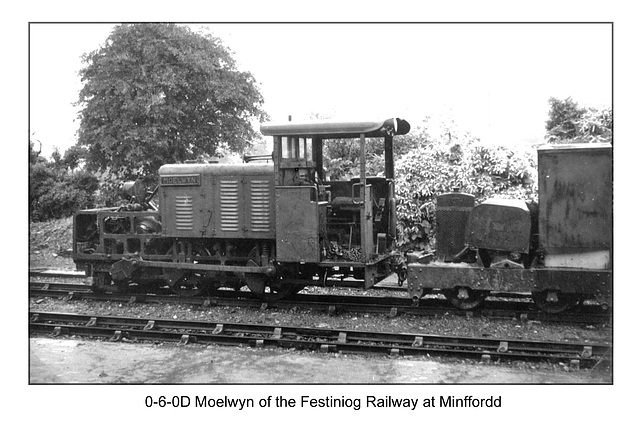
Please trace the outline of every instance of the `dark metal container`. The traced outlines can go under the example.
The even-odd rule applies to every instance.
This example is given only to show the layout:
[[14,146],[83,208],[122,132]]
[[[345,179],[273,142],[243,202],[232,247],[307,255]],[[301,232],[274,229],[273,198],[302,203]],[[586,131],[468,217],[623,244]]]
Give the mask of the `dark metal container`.
[[472,247],[486,249],[522,253],[528,253],[530,242],[531,218],[529,210],[525,202],[520,200],[496,199],[498,198],[485,201],[474,208],[471,212],[467,228],[467,244]]
[[612,147],[608,144],[582,144],[580,145],[562,145],[541,147],[538,151],[539,172],[540,244],[545,252],[545,267],[566,267],[592,269],[611,269],[612,227]]
[[436,204],[436,235],[437,245],[436,256],[438,260],[449,261],[465,247],[465,229],[470,213],[474,206],[474,195],[458,192],[453,192],[437,196]]

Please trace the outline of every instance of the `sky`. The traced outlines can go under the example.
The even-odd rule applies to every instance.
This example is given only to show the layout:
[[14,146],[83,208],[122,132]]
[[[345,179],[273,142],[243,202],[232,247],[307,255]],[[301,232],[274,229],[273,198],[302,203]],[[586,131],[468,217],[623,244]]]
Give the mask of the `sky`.
[[[315,115],[344,120],[381,120],[391,117],[401,117],[416,125],[427,115],[451,119],[484,142],[500,144],[534,144],[543,143],[549,98],[571,98],[582,106],[605,107],[612,104],[612,37],[610,24],[372,24],[191,24],[192,28],[217,36],[233,54],[239,70],[253,73],[264,99],[264,109],[275,122],[303,120]],[[29,37],[29,121],[31,138],[42,143],[42,154],[49,156],[55,146],[63,152],[76,142],[78,108],[73,105],[82,86],[78,73],[82,66],[81,56],[101,47],[113,28],[113,24],[31,23]]]

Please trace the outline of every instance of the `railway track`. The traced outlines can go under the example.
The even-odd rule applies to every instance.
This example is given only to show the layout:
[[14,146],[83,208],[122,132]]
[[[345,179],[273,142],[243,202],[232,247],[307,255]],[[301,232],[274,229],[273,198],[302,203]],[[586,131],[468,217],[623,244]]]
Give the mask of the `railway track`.
[[149,341],[168,341],[183,345],[192,343],[258,347],[276,347],[332,353],[352,353],[397,356],[451,356],[467,359],[476,359],[483,362],[519,360],[528,361],[565,362],[572,367],[590,368],[603,362],[607,365],[611,359],[611,345],[572,343],[560,343],[435,335],[407,334],[281,326],[277,325],[161,320],[79,314],[30,312],[29,332],[58,336],[71,335],[104,338],[114,342],[126,339],[132,342]]
[[65,283],[46,281],[30,281],[30,297],[49,297],[68,300],[77,299],[106,300],[123,302],[178,303],[205,306],[231,306],[261,309],[281,309],[304,308],[331,313],[349,312],[386,314],[393,317],[403,314],[430,316],[457,315],[467,317],[484,317],[498,319],[509,319],[536,320],[555,323],[603,324],[611,322],[611,313],[596,306],[583,306],[558,314],[550,314],[539,311],[532,303],[527,301],[487,300],[482,307],[471,311],[466,311],[452,308],[445,299],[433,298],[420,300],[417,306],[409,298],[301,293],[285,300],[266,302],[256,298],[249,293],[218,290],[209,296],[197,297],[184,297],[172,295],[138,293],[130,294],[95,293],[89,290],[89,285],[82,283]]

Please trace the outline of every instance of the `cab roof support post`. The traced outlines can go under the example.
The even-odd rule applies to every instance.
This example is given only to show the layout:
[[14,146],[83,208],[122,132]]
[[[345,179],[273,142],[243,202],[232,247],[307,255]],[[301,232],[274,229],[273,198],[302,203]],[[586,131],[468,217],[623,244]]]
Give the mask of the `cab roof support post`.
[[364,199],[364,195],[366,183],[366,158],[365,143],[366,141],[364,132],[360,136],[360,180],[361,188],[360,192],[362,201]]
[[321,182],[325,182],[325,177],[323,163],[323,142],[322,138],[318,137],[312,137],[312,148],[313,154],[312,158],[316,165],[316,169],[317,175]]
[[364,133],[360,133],[360,200],[362,205],[360,208],[360,242],[362,262],[365,262],[369,256],[367,251],[368,245],[367,246],[368,240],[367,209],[366,194],[366,154],[365,145],[366,141]]
[[393,146],[393,136],[385,136],[384,140],[385,154],[385,175],[386,179],[395,179],[394,167]]
[[282,185],[282,182],[280,178],[280,164],[282,157],[282,136],[274,136],[273,139],[274,168],[275,181],[275,185]]

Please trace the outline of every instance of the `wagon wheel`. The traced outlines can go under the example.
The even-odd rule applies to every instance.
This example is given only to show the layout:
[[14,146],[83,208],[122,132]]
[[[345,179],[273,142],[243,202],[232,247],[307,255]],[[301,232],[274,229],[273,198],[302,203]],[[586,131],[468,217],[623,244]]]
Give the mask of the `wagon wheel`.
[[532,292],[532,298],[537,307],[543,311],[552,314],[559,313],[567,309],[576,305],[580,302],[580,296],[577,294],[565,293],[555,290],[544,290],[540,292]]
[[[169,287],[175,294],[186,297],[191,297],[199,295],[208,289],[208,279],[206,279],[204,273],[196,271],[173,268],[163,268],[163,275]],[[209,256],[208,250],[203,247],[197,246],[193,250],[193,256]],[[173,256],[173,248],[166,253]],[[197,260],[192,262],[197,265]]]
[[426,295],[431,294],[433,293],[433,289],[429,288],[422,288],[416,293],[412,295],[412,299],[415,301],[419,300],[425,297]]
[[423,288],[421,292],[421,296],[420,299],[424,298],[426,295],[434,293],[432,288]]
[[464,310],[470,310],[479,306],[486,298],[489,294],[489,292],[481,290],[474,290],[473,288],[463,287],[456,287],[452,289],[448,289],[442,290],[442,292],[449,302],[457,308]]

